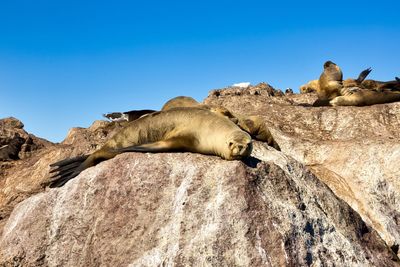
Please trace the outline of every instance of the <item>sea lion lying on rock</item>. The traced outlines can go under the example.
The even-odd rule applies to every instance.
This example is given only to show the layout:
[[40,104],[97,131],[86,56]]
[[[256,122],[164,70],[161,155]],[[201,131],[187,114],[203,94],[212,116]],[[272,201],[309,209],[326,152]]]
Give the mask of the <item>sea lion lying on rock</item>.
[[131,122],[125,127],[117,133],[98,150],[89,155],[63,160],[55,163],[50,166],[53,168],[50,173],[55,173],[48,182],[51,188],[61,186],[84,170],[99,163],[99,162],[110,159],[123,152],[163,152],[184,151],[219,156],[224,159],[229,160],[241,159],[250,155],[252,150],[252,140],[249,134],[241,129],[227,117],[221,116],[207,109],[192,107],[186,107],[182,108],[175,108],[168,110],[149,114]]
[[[201,104],[191,97],[185,96],[178,96],[167,101],[162,107],[161,111],[171,110],[172,109],[184,107],[193,107],[200,108],[208,110],[217,114],[229,118],[233,122],[238,125],[241,129],[249,133],[254,139],[265,142],[269,145],[280,151],[279,145],[275,141],[267,127],[260,116],[245,116],[233,113],[227,109],[221,106]],[[142,110],[132,110],[132,111],[120,113],[125,115],[126,118],[137,118],[145,115]],[[149,110],[148,114],[156,111]],[[108,118],[108,114],[103,115]],[[130,122],[134,119],[129,119]],[[115,114],[114,112],[109,114]]]
[[[391,90],[382,90],[387,86],[393,84],[393,81],[381,84],[381,88],[374,88],[373,90],[369,88],[363,88],[364,78],[370,73],[371,69],[364,70],[356,81],[349,79],[344,83],[342,79],[342,72],[339,66],[328,60],[324,65],[324,70],[319,79],[317,92],[318,98],[313,105],[315,106],[334,105],[332,106],[349,105],[361,106],[386,103],[399,101],[399,93]],[[376,83],[377,87],[380,83]]]

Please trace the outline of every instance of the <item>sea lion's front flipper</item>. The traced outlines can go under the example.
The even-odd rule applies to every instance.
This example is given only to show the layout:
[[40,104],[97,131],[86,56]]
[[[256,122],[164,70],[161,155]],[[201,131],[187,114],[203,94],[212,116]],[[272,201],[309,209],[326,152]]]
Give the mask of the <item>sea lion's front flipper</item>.
[[114,151],[119,153],[128,152],[146,152],[157,153],[164,152],[181,151],[185,150],[185,146],[186,147],[189,140],[185,140],[187,139],[180,137],[182,138],[173,138],[156,142],[138,145],[117,149]]

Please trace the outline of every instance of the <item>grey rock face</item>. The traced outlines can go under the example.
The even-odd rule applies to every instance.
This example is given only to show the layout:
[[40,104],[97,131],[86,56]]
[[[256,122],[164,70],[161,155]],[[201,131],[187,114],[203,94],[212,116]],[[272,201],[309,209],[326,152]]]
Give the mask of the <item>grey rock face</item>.
[[49,190],[29,198],[18,205],[5,226],[0,244],[2,264],[18,263],[22,265],[69,266],[236,266],[329,265],[353,266],[382,264],[389,266],[396,264],[391,260],[392,255],[375,231],[368,227],[353,210],[301,164],[281,153],[257,143],[254,157],[244,163],[239,161],[225,161],[215,157],[187,153],[167,154],[148,154],[126,153],[87,170],[61,188]]

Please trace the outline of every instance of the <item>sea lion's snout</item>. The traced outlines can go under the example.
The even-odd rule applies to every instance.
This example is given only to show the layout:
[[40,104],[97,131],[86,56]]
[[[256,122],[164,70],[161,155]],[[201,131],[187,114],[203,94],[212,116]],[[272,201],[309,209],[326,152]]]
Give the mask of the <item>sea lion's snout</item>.
[[230,154],[230,159],[241,159],[241,158],[250,156],[253,147],[252,144],[251,139],[244,138],[246,139],[242,140],[236,140],[229,142]]

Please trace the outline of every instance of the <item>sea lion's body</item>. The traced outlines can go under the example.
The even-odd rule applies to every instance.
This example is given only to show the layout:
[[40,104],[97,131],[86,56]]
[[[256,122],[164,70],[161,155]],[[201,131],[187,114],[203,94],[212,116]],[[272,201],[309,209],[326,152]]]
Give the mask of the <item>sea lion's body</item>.
[[197,101],[191,97],[183,96],[177,96],[179,97],[175,97],[167,101],[163,106],[161,110],[163,111],[168,110],[175,108],[186,107],[197,107],[202,104]]
[[380,91],[387,90],[396,91],[400,91],[400,83],[398,80],[386,81],[368,80],[366,80],[361,83],[361,87],[365,89],[368,89]]
[[330,101],[330,105],[335,106],[365,106],[377,104],[381,104],[393,102],[400,101],[400,92],[386,91],[379,91],[364,89],[360,89],[348,95],[344,96],[339,96],[335,98]]
[[[276,143],[267,127],[263,121],[260,116],[245,116],[233,113],[227,109],[221,106],[213,105],[208,105],[200,103],[191,97],[185,96],[178,96],[167,101],[163,106],[161,111],[173,110],[172,109],[187,107],[185,108],[193,107],[208,110],[218,115],[229,118],[233,122],[239,126],[240,128],[248,133],[257,140],[261,141],[266,142],[271,146],[279,150],[279,145]],[[144,115],[140,109],[136,112],[140,115],[137,115],[135,110],[127,112],[123,113],[129,115],[129,118],[137,118]]]
[[336,97],[341,95],[340,91],[343,86],[342,83],[343,79],[343,75],[341,69],[334,63],[330,61],[326,61],[324,65],[324,70],[320,76],[318,84],[319,84],[319,88],[317,91],[318,99],[322,101],[330,100]]
[[342,78],[342,72],[339,66],[328,60],[324,65],[324,70],[319,79],[319,90],[317,90],[318,98],[315,102],[314,106],[330,105],[335,106],[362,106],[400,101],[400,92],[393,92],[394,85],[398,83],[398,81],[381,82],[370,80],[364,80],[371,71],[370,68],[363,71],[356,80],[350,79],[343,81]]
[[50,186],[54,187],[62,185],[85,169],[95,165],[100,162],[114,157],[118,154],[131,151],[142,152],[157,152],[184,151],[212,155],[216,155],[228,160],[239,159],[250,155],[252,148],[251,139],[250,135],[242,130],[234,123],[227,118],[216,114],[208,110],[197,108],[175,108],[170,110],[149,114],[131,122],[103,145],[103,147],[86,157],[81,157],[76,160],[66,160],[58,162],[52,165],[58,173],[50,180]]

